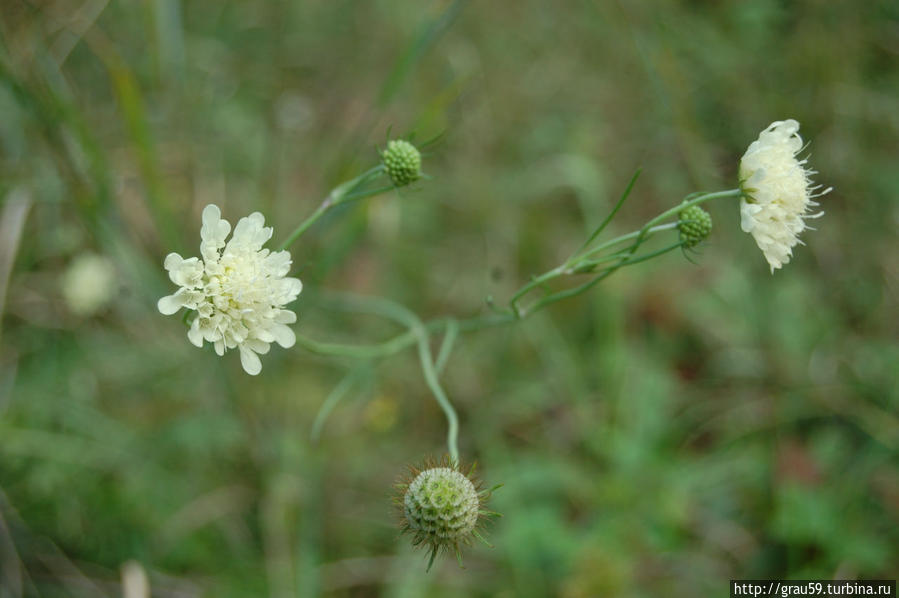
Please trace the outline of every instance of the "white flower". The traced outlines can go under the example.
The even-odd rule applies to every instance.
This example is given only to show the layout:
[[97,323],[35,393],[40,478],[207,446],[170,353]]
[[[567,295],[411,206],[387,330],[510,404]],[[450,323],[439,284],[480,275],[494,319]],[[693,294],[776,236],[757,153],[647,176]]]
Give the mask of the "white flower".
[[264,226],[264,216],[257,212],[239,220],[229,241],[224,242],[231,229],[229,222],[223,219],[217,206],[210,204],[203,210],[200,249],[202,257],[182,258],[178,253],[171,253],[165,258],[164,266],[173,282],[180,287],[174,294],[164,297],[158,301],[158,310],[165,315],[175,314],[182,306],[197,311],[186,336],[195,346],[202,347],[204,341],[212,343],[219,356],[229,349],[238,348],[243,368],[248,374],[255,375],[261,371],[261,363],[257,354],[266,354],[272,341],[287,349],[295,343],[295,333],[286,325],[296,322],[296,314],[282,307],[295,300],[303,288],[300,279],[286,277],[292,262],[288,251],[271,252],[261,247],[272,237],[272,228]]
[[61,288],[64,300],[71,311],[75,314],[81,316],[87,316],[96,312],[106,305],[114,296],[117,290],[117,278],[115,268],[111,261],[105,257],[88,252],[76,257],[63,275],[61,282]]
[[815,193],[821,186],[813,186],[809,176],[816,173],[805,166],[807,159],[797,160],[796,156],[803,148],[803,142],[798,132],[800,123],[792,119],[784,121],[776,121],[760,133],[758,140],[752,142],[740,162],[739,177],[744,196],[741,200],[741,226],[743,231],[751,234],[767,260],[772,272],[790,261],[792,249],[800,241],[798,236],[806,228],[805,219],[820,216],[824,213],[809,214],[810,208],[818,205],[813,199],[829,192],[831,188]]

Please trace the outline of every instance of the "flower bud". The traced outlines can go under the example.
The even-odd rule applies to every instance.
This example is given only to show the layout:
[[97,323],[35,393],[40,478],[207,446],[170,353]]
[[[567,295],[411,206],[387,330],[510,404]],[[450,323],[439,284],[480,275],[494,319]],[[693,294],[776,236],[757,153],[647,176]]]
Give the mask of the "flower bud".
[[678,229],[685,248],[690,248],[694,247],[704,240],[710,235],[712,228],[712,220],[709,213],[696,204],[681,211],[679,215]]
[[397,187],[405,186],[421,178],[421,155],[417,148],[407,141],[398,139],[389,141],[386,148],[381,154],[382,162],[387,173]]

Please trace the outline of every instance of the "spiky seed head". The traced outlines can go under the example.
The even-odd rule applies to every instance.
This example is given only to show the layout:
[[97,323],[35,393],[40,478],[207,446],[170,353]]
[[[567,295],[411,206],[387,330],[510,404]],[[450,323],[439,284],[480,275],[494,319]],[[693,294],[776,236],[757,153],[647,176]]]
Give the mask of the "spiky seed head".
[[386,171],[395,185],[399,187],[405,186],[421,178],[421,155],[417,148],[409,142],[401,139],[396,139],[388,142],[386,148],[381,154],[382,162]]
[[679,215],[678,229],[685,248],[690,248],[694,247],[707,238],[710,234],[712,230],[712,220],[709,213],[696,204],[681,211]]
[[401,527],[403,532],[411,535],[413,547],[426,547],[430,550],[428,570],[440,551],[452,551],[462,565],[460,545],[471,544],[474,537],[486,543],[478,528],[486,518],[498,515],[483,508],[492,491],[483,490],[478,481],[472,479],[474,465],[466,473],[447,457],[439,462],[430,460],[421,467],[411,467],[409,477],[397,485],[398,494],[396,501],[401,513]]

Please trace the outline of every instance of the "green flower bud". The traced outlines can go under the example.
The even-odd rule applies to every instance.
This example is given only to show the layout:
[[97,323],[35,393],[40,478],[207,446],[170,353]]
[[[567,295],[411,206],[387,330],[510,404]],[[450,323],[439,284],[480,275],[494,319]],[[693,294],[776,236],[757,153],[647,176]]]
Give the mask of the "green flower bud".
[[439,551],[452,551],[462,566],[460,546],[470,544],[474,537],[486,543],[478,528],[484,518],[498,515],[483,508],[491,492],[482,490],[479,483],[471,479],[474,467],[470,469],[467,475],[446,458],[440,463],[428,462],[421,468],[410,467],[410,477],[397,485],[398,494],[396,502],[401,511],[401,527],[403,532],[412,535],[412,546],[428,548],[430,552],[428,570],[432,564]]
[[421,155],[414,145],[404,140],[390,140],[386,148],[381,154],[382,162],[386,171],[395,185],[399,187],[405,186],[421,178]]
[[679,215],[678,229],[685,248],[690,248],[694,247],[704,240],[710,235],[713,226],[711,217],[709,213],[696,204],[681,211]]

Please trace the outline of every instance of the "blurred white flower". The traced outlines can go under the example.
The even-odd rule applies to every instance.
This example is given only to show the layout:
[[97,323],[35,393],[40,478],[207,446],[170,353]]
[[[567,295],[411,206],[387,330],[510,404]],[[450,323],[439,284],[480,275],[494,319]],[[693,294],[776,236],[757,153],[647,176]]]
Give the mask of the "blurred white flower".
[[821,216],[823,212],[809,214],[810,208],[819,204],[812,199],[830,192],[831,188],[815,193],[821,186],[813,186],[809,176],[816,173],[805,166],[807,160],[797,160],[796,156],[803,148],[803,142],[798,132],[800,123],[792,119],[784,121],[776,121],[760,133],[759,138],[751,144],[741,159],[739,171],[740,185],[744,195],[741,201],[741,228],[751,234],[767,260],[772,272],[790,261],[792,249],[800,241],[798,236],[806,228],[805,219]]
[[186,336],[195,346],[202,347],[204,341],[212,343],[219,356],[228,349],[238,348],[244,370],[253,376],[262,371],[258,354],[266,354],[273,341],[287,349],[295,343],[295,334],[287,325],[296,321],[296,314],[282,307],[296,299],[303,287],[300,279],[286,277],[292,262],[288,251],[271,252],[261,247],[272,237],[272,228],[264,226],[264,216],[257,212],[239,220],[229,241],[224,242],[232,227],[224,220],[218,207],[210,204],[203,210],[200,249],[202,257],[182,258],[178,253],[171,253],[165,258],[164,266],[173,282],[180,287],[175,293],[158,300],[158,310],[165,315],[175,314],[181,307],[197,311]]
[[79,255],[74,259],[62,276],[61,287],[63,297],[71,312],[80,316],[88,316],[97,312],[113,298],[117,290],[117,277],[114,265],[108,258],[93,253],[87,252]]
[[132,560],[124,563],[121,568],[122,592],[124,598],[150,598],[151,594],[149,581],[145,569],[137,562]]

